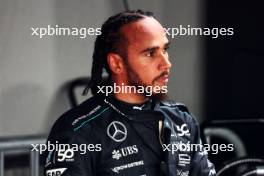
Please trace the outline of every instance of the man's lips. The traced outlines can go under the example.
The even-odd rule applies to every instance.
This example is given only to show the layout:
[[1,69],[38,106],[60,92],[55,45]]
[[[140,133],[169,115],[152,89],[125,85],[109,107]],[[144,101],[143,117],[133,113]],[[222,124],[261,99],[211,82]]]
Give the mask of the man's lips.
[[167,75],[165,75],[161,77],[157,80],[161,80],[163,82],[168,83],[169,79],[169,76]]
[[169,74],[165,73],[166,74],[163,74],[156,79],[157,81],[165,83],[168,83],[169,79]]

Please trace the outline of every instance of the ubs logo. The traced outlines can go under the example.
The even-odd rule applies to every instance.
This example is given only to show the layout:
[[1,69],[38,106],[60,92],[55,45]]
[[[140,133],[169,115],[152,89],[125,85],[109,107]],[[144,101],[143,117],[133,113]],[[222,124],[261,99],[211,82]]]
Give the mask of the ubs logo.
[[113,150],[112,153],[112,158],[118,160],[122,157],[129,156],[127,155],[132,155],[138,153],[138,149],[136,145],[132,145],[134,146],[130,146],[123,148],[122,148],[118,150]]

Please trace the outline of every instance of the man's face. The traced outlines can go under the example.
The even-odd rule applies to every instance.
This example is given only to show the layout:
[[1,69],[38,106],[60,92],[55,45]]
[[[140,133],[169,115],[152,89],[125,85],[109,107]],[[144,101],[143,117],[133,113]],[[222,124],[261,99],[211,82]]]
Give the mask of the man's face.
[[[171,65],[168,55],[167,51],[169,43],[164,30],[160,23],[153,18],[149,17],[146,17],[143,19],[125,26],[120,31],[125,35],[127,42],[127,54],[126,63],[127,80],[129,85],[134,86],[152,86],[152,87],[156,86],[160,88],[167,85],[169,73]],[[152,94],[156,94],[153,91]]]

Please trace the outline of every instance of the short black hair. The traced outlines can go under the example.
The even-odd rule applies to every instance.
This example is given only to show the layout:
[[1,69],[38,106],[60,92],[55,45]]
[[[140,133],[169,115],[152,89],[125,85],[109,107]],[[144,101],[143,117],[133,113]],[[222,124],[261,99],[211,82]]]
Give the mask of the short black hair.
[[[123,12],[122,12],[108,18],[102,26],[101,29],[101,35],[97,36],[94,47],[93,59],[91,75],[91,78],[88,85],[84,91],[85,95],[91,88],[92,95],[96,94],[98,90],[97,86],[108,84],[111,82],[111,72],[107,62],[107,54],[111,52],[116,53],[124,57],[124,38],[121,33],[120,29],[125,25],[134,22],[138,21],[146,17],[154,17],[152,12],[139,10],[128,10]],[[103,77],[102,77],[104,68],[108,74],[107,83],[103,83]]]

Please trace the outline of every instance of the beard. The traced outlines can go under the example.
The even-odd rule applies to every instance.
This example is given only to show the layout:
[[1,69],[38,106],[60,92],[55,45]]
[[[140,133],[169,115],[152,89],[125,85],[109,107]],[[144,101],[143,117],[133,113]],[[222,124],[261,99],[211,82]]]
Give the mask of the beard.
[[[135,86],[138,90],[138,87],[144,87],[145,91],[146,90],[147,86],[151,86],[153,87],[156,80],[158,80],[158,79],[168,73],[166,72],[164,72],[160,75],[153,79],[153,80],[151,84],[152,85],[148,85],[145,83],[143,81],[137,73],[132,69],[128,63],[126,64],[127,74],[128,82],[129,86]],[[161,101],[162,100],[166,100],[167,98],[167,94],[165,93],[159,92],[161,93],[156,93],[152,91],[150,96],[147,95],[146,91],[143,92],[145,93],[141,93],[146,97],[151,97],[152,99]]]

